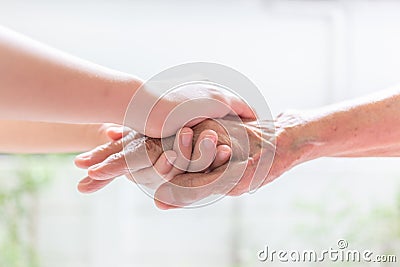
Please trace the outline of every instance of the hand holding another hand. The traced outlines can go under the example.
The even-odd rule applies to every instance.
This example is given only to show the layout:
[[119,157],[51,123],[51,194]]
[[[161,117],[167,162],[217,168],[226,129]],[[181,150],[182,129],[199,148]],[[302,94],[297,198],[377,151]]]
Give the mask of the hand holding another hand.
[[[232,151],[228,145],[217,145],[218,136],[214,130],[207,130],[201,131],[200,127],[194,132],[189,128],[183,128],[176,136],[165,138],[163,140],[144,136],[126,128],[121,139],[109,142],[96,148],[91,151],[84,153],[76,157],[75,162],[78,167],[84,168],[88,168],[88,176],[80,182],[78,188],[81,192],[88,193],[96,191],[100,189],[109,183],[118,176],[126,175],[131,180],[137,183],[154,189],[167,180],[188,169],[204,170],[214,168],[228,161]],[[122,127],[120,129],[114,128],[107,133],[111,136],[117,137],[121,131]],[[193,162],[188,162],[190,158]]]
[[[248,121],[244,123],[229,119],[205,120],[192,128],[183,128],[177,136],[164,139],[165,146],[163,151],[161,139],[149,138],[130,131],[121,139],[101,146],[76,158],[76,163],[79,167],[88,168],[88,177],[82,180],[78,187],[81,192],[93,192],[103,187],[117,177],[125,174],[134,182],[156,189],[155,198],[157,206],[164,209],[189,205],[208,196],[216,194],[233,195],[239,195],[270,182],[284,172],[298,163],[298,153],[293,146],[296,138],[293,133],[297,128],[296,120],[283,114],[275,121],[276,133],[271,122],[265,122],[260,125],[255,121]],[[186,165],[187,170],[202,168],[207,170],[200,172],[186,172],[169,164],[167,158],[174,159],[176,164],[182,156],[201,166]],[[248,139],[239,139],[231,137],[241,129],[245,129]],[[183,144],[187,134],[193,146],[188,147]],[[271,167],[275,141],[277,148],[274,161]],[[182,151],[174,150],[174,142],[178,142]],[[202,155],[209,161],[201,162],[195,161]],[[211,141],[212,145],[207,148],[205,144]],[[231,157],[231,168],[227,162]],[[249,147],[247,153],[242,147]],[[234,134],[229,137],[228,132]],[[124,151],[122,145],[126,144]]]

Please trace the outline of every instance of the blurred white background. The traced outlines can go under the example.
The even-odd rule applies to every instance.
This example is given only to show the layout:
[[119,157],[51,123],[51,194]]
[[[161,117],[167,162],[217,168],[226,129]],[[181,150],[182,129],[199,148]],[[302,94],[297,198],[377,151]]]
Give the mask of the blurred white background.
[[[72,54],[105,66],[131,73],[146,79],[170,66],[193,61],[210,61],[230,66],[248,76],[262,91],[275,115],[286,109],[307,109],[362,95],[382,89],[400,81],[400,1],[295,1],[283,0],[203,1],[0,1],[0,24]],[[256,253],[266,245],[274,249],[327,249],[335,246],[340,237],[348,240],[350,248],[371,249],[379,253],[395,253],[400,251],[400,215],[395,201],[399,191],[400,172],[398,159],[320,159],[295,168],[270,185],[253,194],[235,198],[226,198],[210,206],[192,210],[161,211],[155,208],[151,200],[134,185],[121,178],[105,189],[90,196],[80,195],[76,189],[77,180],[86,174],[74,167],[71,156],[56,160],[52,158],[37,162],[50,166],[54,172],[50,184],[36,197],[30,199],[32,214],[27,232],[33,247],[37,251],[39,267],[174,266],[261,266],[267,264],[258,262]],[[21,168],[19,160],[9,156],[2,156],[0,161],[1,181],[12,179],[14,170]]]

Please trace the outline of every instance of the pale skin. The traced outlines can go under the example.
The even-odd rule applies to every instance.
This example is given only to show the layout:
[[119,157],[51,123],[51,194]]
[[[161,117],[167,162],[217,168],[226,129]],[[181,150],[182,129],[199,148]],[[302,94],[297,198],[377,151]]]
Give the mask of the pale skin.
[[[241,100],[233,95],[227,95],[212,86],[183,90],[174,93],[157,101],[159,97],[150,88],[142,87],[143,82],[134,76],[100,66],[72,56],[42,44],[0,26],[0,120],[20,120],[69,123],[110,123],[123,124],[126,110],[133,96],[135,97],[132,103],[135,113],[126,124],[137,131],[152,137],[160,137],[162,133],[161,129],[166,118],[174,108],[185,101],[201,97],[204,100],[202,104],[211,107],[205,110],[202,106],[192,109],[187,115],[192,118],[203,117],[222,117],[231,112],[243,117],[253,117],[252,110]],[[174,118],[174,122],[164,128],[164,136],[174,135],[183,125],[194,125],[183,116]],[[214,104],[213,99],[225,104],[224,108]]]
[[[270,171],[264,173],[264,180],[262,185],[266,185],[293,167],[307,161],[322,157],[395,157],[400,156],[400,87],[399,86],[365,97],[324,107],[319,109],[302,111],[296,110],[284,112],[275,119],[275,131],[272,136],[269,131],[252,129],[256,134],[259,130],[263,132],[262,139],[267,142],[269,138],[274,138],[276,149],[275,155]],[[207,173],[194,173],[186,172],[175,176],[159,186],[155,194],[155,201],[158,208],[167,209],[186,206],[212,194],[238,195],[248,192],[260,155],[267,153],[268,149],[257,151],[252,151],[246,166],[246,170],[234,188],[228,192],[221,186],[215,188],[201,187],[217,180],[226,168],[227,164],[218,167]],[[102,152],[95,149],[90,153],[97,153],[98,159],[105,158],[103,165],[99,159],[95,162],[89,162],[83,167],[89,167],[89,175],[93,181],[105,181],[116,178],[114,174],[127,174],[126,166],[121,158],[129,158],[128,154],[113,158],[111,151]],[[180,185],[194,189],[186,192],[179,191],[175,185]],[[207,125],[219,135],[224,134],[214,125]],[[160,172],[162,177],[169,172],[166,168]],[[96,164],[101,168],[90,169],[92,164]],[[104,171],[111,166],[110,171]],[[78,155],[77,161],[81,160]]]
[[[138,96],[133,103],[136,112],[127,125],[138,132],[155,138],[173,135],[183,126],[193,126],[208,117],[219,118],[235,113],[244,118],[254,119],[253,113],[244,102],[232,95],[227,95],[213,87],[197,88],[189,87],[161,99],[150,90],[139,90],[143,84],[141,80],[131,75],[106,68],[71,56],[29,39],[4,28],[0,28],[0,120],[17,133],[23,132],[26,126],[35,134],[47,129],[59,129],[53,133],[70,131],[77,135],[65,139],[65,144],[69,144],[85,135],[86,131],[97,134],[99,128],[90,130],[85,126],[75,124],[86,124],[99,123],[96,127],[105,122],[120,124],[124,121],[125,111],[134,95]],[[275,124],[276,130],[272,137],[276,142],[276,152],[274,161],[268,176],[265,172],[265,184],[275,179],[289,169],[303,162],[320,157],[336,157],[399,156],[399,136],[400,104],[399,87],[372,96],[315,110],[287,112],[276,118]],[[157,187],[157,194],[163,194],[163,199],[170,197],[174,199],[169,206],[156,202],[159,207],[166,208],[186,206],[208,195],[222,193],[217,190],[203,191],[193,195],[178,195],[172,190],[165,190],[173,184],[189,185],[195,187],[216,180],[227,165],[219,167],[209,161],[212,171],[207,173],[186,173],[167,163],[167,153],[171,153],[170,158],[187,158],[201,150],[200,144],[194,148],[187,146],[180,156],[176,150],[165,151],[153,164],[162,175],[171,173],[167,179],[172,183],[165,183]],[[235,195],[247,192],[249,188],[249,181],[262,151],[246,161],[246,171],[235,188],[227,193]],[[181,103],[195,98],[203,98],[199,106],[193,105],[193,109],[185,110],[184,116],[174,118],[172,123],[165,126],[166,131],[162,133],[163,123],[169,113]],[[204,136],[204,140],[209,139],[215,146],[210,148],[218,153],[223,150],[225,158],[218,163],[223,164],[231,152],[228,145],[218,146],[218,133],[214,132]],[[29,146],[11,148],[11,144],[19,145],[18,138],[10,138],[7,150],[11,152],[33,152],[39,148],[31,142]],[[56,146],[54,141],[56,137],[49,136],[43,140],[43,147]],[[118,151],[110,151],[107,163],[114,166],[116,171],[124,166],[113,163],[112,155]],[[185,128],[178,135],[177,140],[183,143],[180,136],[187,136],[191,129]],[[42,122],[36,125],[22,124],[21,120]],[[39,125],[43,122],[50,123],[67,123],[68,125]],[[105,135],[121,135],[118,131],[109,130]],[[60,149],[54,147],[52,151],[62,152],[68,146],[62,145]],[[149,117],[142,115],[155,103],[154,107],[150,112]],[[216,101],[207,103],[207,99],[216,100],[224,105],[214,105]],[[93,183],[96,179],[86,178],[86,182]],[[87,148],[77,144],[76,149]],[[121,155],[114,157],[120,162]],[[112,179],[102,179],[103,183]],[[188,118],[197,118],[189,122]]]
[[111,140],[119,140],[122,136],[122,128],[120,125],[107,123],[101,124],[77,124],[57,123],[26,121],[9,121],[1,120],[0,125],[0,153],[33,153],[37,154],[44,153],[64,153],[81,152],[89,150]]
[[[162,124],[168,114],[182,102],[200,97],[206,100],[207,110],[201,107],[192,109],[187,115],[195,117],[222,117],[232,112],[244,117],[253,117],[252,111],[242,100],[232,95],[226,95],[211,86],[192,89],[188,88],[161,99],[152,91],[141,87],[144,83],[135,76],[114,70],[74,57],[0,26],[0,130],[0,153],[56,153],[85,151],[107,141],[121,138],[120,130],[106,131],[114,124],[123,125],[125,112],[134,94],[136,99],[131,103],[135,113],[126,124],[140,133],[155,137],[173,135],[185,124],[191,125],[204,119],[198,119],[194,122],[187,121],[186,118],[174,118],[174,123],[166,127],[166,132],[161,132]],[[223,108],[207,103],[207,99],[216,100],[224,104]],[[147,121],[145,112],[149,112]],[[152,110],[145,109],[154,106]]]

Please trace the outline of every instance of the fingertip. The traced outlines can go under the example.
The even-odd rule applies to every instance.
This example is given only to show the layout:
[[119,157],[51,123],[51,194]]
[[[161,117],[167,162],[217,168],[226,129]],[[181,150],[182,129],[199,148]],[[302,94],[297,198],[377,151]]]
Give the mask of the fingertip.
[[77,186],[78,191],[85,194],[92,193],[97,191],[101,189],[114,180],[115,179],[103,180],[95,180],[90,177],[86,177],[80,181]]
[[158,208],[162,210],[166,210],[178,208],[178,207],[171,205],[169,205],[156,199],[154,199],[155,206]]
[[218,134],[213,130],[210,129],[202,131],[198,139],[194,150],[200,152],[200,155],[198,155],[199,157],[203,153],[209,154],[208,153],[214,154],[215,153],[215,149],[218,141]]
[[253,109],[250,107],[246,107],[244,110],[242,117],[249,119],[257,119],[257,112]]
[[214,139],[212,140],[217,140],[218,136],[217,132],[211,129],[207,129],[202,131],[200,136],[203,138],[208,137]]
[[171,188],[168,184],[164,184],[157,188],[157,189],[154,195],[154,199],[156,206],[163,210],[170,209],[177,207],[175,205],[176,201],[174,193]]
[[205,152],[210,152],[210,151],[214,152],[216,148],[217,142],[217,138],[216,136],[208,135],[204,137],[205,138],[201,140],[200,145],[200,151],[204,153]]
[[239,98],[235,100],[232,106],[232,110],[231,115],[236,115],[234,114],[235,112],[237,116],[238,115],[243,118],[250,119],[255,119],[257,118],[257,114],[255,110],[248,105],[245,101]]
[[91,166],[92,153],[90,152],[86,152],[79,155],[77,155],[74,159],[74,164],[79,168],[87,169],[87,168]]
[[189,127],[182,127],[180,131],[180,133],[193,133],[193,130]]
[[93,180],[89,177],[86,177],[80,181],[77,186],[77,190],[81,193],[85,193],[84,194],[93,192],[95,191],[90,190],[90,184],[91,184]]
[[74,161],[75,166],[79,168],[85,169],[89,167],[91,165],[88,165],[86,160],[79,159],[75,158]]
[[217,153],[216,158],[222,161],[226,161],[231,157],[232,151],[231,147],[227,145],[219,145],[217,148]]
[[115,141],[121,139],[123,136],[123,127],[111,127],[106,130],[106,135],[111,139]]

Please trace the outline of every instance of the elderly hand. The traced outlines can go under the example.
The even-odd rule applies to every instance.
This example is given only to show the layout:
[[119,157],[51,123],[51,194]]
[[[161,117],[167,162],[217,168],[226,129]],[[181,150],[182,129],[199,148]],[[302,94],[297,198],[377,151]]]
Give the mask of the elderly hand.
[[[83,167],[89,167],[88,173],[90,178],[86,178],[79,184],[79,189],[84,192],[91,192],[101,187],[117,176],[124,175],[130,175],[126,161],[134,165],[130,169],[135,181],[157,189],[155,199],[157,206],[164,209],[189,205],[201,199],[213,194],[239,195],[269,182],[294,165],[296,154],[292,149],[288,149],[292,144],[292,137],[288,129],[296,128],[290,116],[281,116],[275,123],[277,127],[276,133],[272,122],[263,122],[260,126],[254,121],[241,122],[227,118],[215,120],[208,119],[193,127],[195,148],[192,157],[192,163],[188,167],[188,171],[199,170],[200,166],[192,166],[193,161],[202,166],[207,172],[185,173],[178,168],[171,174],[168,167],[163,169],[159,166],[165,166],[166,158],[161,145],[161,139],[156,139],[145,137],[134,138],[134,132],[124,137],[127,145],[125,151],[121,151],[123,142],[117,141],[96,149],[89,153],[91,160],[79,155],[76,160],[77,165]],[[201,149],[200,145],[205,136],[215,136],[211,139],[217,141],[217,156],[215,162],[207,169],[207,167],[213,159],[213,154]],[[276,157],[269,176],[267,177],[274,153],[274,144],[275,138],[279,146]],[[165,138],[165,149],[171,149],[174,138]],[[143,164],[139,158],[147,152],[150,159]],[[200,163],[196,161],[201,155],[200,149],[204,153],[202,158],[211,160]],[[135,165],[140,167],[146,166],[146,170],[137,171]],[[226,162],[232,152],[230,168]],[[190,128],[184,128],[180,134],[186,131],[190,132]],[[244,128],[247,137],[242,137]],[[191,155],[188,150],[182,154]],[[155,168],[148,168],[155,162]],[[218,156],[223,151],[225,156]],[[88,180],[91,186],[85,185]]]
[[[235,158],[235,150],[232,146],[232,165],[225,164],[207,173],[182,173],[158,187],[154,198],[157,206],[162,209],[168,209],[188,206],[194,203],[212,195],[222,195],[237,196],[254,190],[271,182],[293,167],[307,160],[313,145],[302,132],[304,121],[303,117],[298,113],[287,112],[280,114],[274,122],[262,122],[258,123],[251,121],[244,124],[248,133],[250,146],[249,154],[247,160],[244,155]],[[207,120],[207,127],[216,130],[219,134],[219,140],[224,140],[214,122]],[[232,140],[234,145],[243,146],[243,140]],[[223,125],[228,128],[238,127],[237,122],[231,122],[229,126]]]
[[[186,170],[201,170],[218,167],[228,161],[231,153],[230,147],[226,145],[220,145],[216,146],[218,137],[214,131],[210,130],[203,130],[198,127],[193,138],[193,131],[189,128],[183,128],[176,136],[163,139],[164,148],[162,146],[161,139],[157,139],[146,137],[131,130],[126,128],[123,134],[119,128],[111,129],[108,133],[115,141],[110,142],[100,146],[90,151],[77,156],[75,160],[76,165],[81,168],[88,168],[88,177],[81,180],[78,186],[79,191],[86,193],[97,191],[108,184],[118,176],[127,175],[130,180],[154,189],[167,180]],[[122,139],[117,140],[120,135],[125,135]],[[195,144],[193,149],[192,147],[193,142]],[[129,165],[125,164],[128,160]]]

